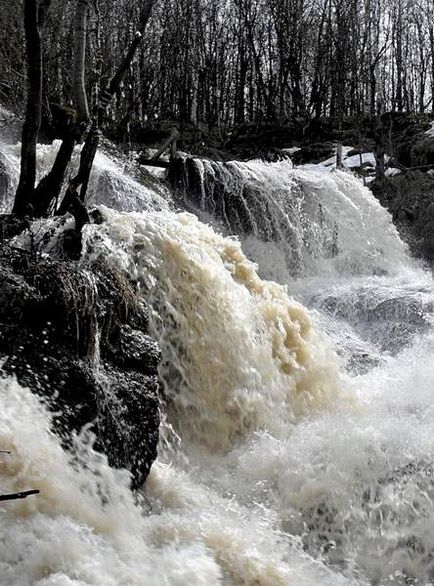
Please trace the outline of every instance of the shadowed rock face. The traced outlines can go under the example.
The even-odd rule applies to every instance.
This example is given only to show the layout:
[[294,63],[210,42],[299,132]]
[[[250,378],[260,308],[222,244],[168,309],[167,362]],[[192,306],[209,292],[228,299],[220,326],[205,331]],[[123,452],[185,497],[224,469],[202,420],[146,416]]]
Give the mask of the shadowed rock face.
[[403,237],[408,243],[413,253],[426,259],[432,264],[434,263],[434,179],[433,175],[416,170],[406,172],[394,177],[388,177],[386,181],[378,183],[373,183],[371,187],[374,194],[383,206],[389,210],[393,217],[394,222]]
[[36,260],[30,253],[2,245],[0,250],[0,375],[15,374],[21,384],[28,386],[44,400],[53,412],[53,427],[68,448],[71,433],[80,431],[84,425],[89,425],[96,436],[95,448],[107,454],[110,465],[128,469],[132,475],[132,487],[138,487],[143,483],[157,454],[159,415],[157,367],[160,359],[158,345],[147,335],[148,313],[125,277],[102,263],[84,266],[70,261]]

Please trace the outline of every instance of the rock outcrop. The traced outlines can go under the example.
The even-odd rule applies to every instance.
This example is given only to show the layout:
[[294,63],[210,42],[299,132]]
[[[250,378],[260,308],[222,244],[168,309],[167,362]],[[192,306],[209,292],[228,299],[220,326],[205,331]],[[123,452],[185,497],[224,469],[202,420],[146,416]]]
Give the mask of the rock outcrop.
[[395,224],[415,255],[423,257],[432,264],[434,260],[434,178],[432,174],[422,172],[418,170],[412,170],[393,177],[388,177],[386,181],[372,183],[370,186],[374,194],[383,206],[387,208],[392,215]]
[[157,368],[160,356],[158,346],[148,334],[148,311],[125,276],[101,261],[90,264],[37,258],[29,252],[0,243],[0,375],[15,375],[20,383],[27,386],[41,397],[53,412],[53,426],[67,448],[72,434],[89,425],[96,437],[95,448],[107,455],[110,465],[128,469],[132,476],[132,487],[138,487],[143,483],[156,456],[159,431],[159,410]]

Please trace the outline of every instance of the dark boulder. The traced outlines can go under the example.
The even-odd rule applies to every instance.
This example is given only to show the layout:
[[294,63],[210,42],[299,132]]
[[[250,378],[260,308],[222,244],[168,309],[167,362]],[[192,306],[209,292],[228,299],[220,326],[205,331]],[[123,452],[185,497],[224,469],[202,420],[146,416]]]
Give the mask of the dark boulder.
[[389,210],[401,235],[408,243],[412,252],[416,255],[424,257],[432,264],[434,260],[434,178],[432,174],[417,170],[403,172],[402,174],[386,178],[384,182],[373,182],[370,186],[374,194],[383,206]]
[[53,412],[53,425],[65,447],[69,447],[72,432],[78,432],[86,425],[96,436],[95,448],[107,455],[110,465],[128,469],[132,476],[132,487],[138,487],[143,483],[156,456],[159,432],[159,410],[157,369],[160,357],[158,346],[148,334],[148,311],[125,276],[103,262],[88,264],[34,258],[30,253],[3,245],[0,249],[0,353],[1,375],[16,375],[19,382],[40,396]]
[[157,454],[159,419],[158,400],[157,400],[159,384],[156,375],[146,375],[124,369],[106,368],[104,381],[100,386],[100,397],[97,421],[98,439],[102,451],[108,455],[109,463],[116,466],[120,465],[130,470],[133,478],[133,487],[137,487],[144,483]]
[[119,333],[119,343],[114,354],[114,358],[120,365],[137,370],[145,374],[154,374],[157,370],[160,359],[160,351],[158,346],[154,340],[148,335],[139,330],[134,329],[127,325],[123,325]]
[[3,240],[12,238],[18,235],[24,231],[29,225],[27,220],[22,218],[8,214],[0,214],[0,241]]
[[426,136],[420,139],[411,147],[410,152],[410,158],[411,166],[414,167],[423,169],[434,168],[434,138]]

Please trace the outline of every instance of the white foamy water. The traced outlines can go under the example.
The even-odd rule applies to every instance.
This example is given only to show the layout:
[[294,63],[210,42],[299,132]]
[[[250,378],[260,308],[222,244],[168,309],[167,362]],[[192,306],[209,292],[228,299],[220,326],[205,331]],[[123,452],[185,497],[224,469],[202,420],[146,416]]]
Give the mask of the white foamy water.
[[[12,450],[0,470],[0,493],[39,487],[42,494],[26,501],[1,504],[0,583],[14,586],[155,585],[302,586],[431,584],[434,574],[434,459],[432,278],[411,261],[388,216],[354,177],[339,173],[326,177],[257,162],[233,165],[234,175],[255,191],[258,201],[278,200],[271,222],[278,221],[278,210],[292,219],[282,202],[302,192],[304,215],[285,234],[301,243],[297,279],[291,278],[293,256],[284,253],[284,235],[274,240],[259,230],[240,233],[243,246],[187,213],[176,213],[163,206],[140,212],[130,206],[129,186],[123,203],[122,185],[134,185],[127,176],[113,187],[119,211],[101,205],[105,223],[85,228],[85,257],[103,256],[129,274],[155,309],[151,325],[164,353],[159,373],[164,384],[164,418],[158,459],[139,495],[130,495],[126,474],[109,469],[104,458],[93,453],[87,437],[77,438],[73,462],[49,430],[49,417],[30,392],[10,379],[1,381],[0,448]],[[332,249],[318,244],[322,228],[336,239]],[[323,209],[323,224],[308,227],[309,212],[317,223],[318,201]],[[207,218],[219,226],[223,216],[210,206]],[[103,183],[95,187],[98,201],[104,201]],[[258,269],[245,255],[246,248],[259,264]],[[203,183],[203,210],[209,194]],[[325,216],[334,222],[330,232]]]
[[[129,211],[166,209],[170,204],[170,191],[165,185],[154,177],[143,172],[137,173],[136,177],[129,175],[127,171],[135,167],[127,157],[110,158],[107,154],[99,151],[96,156],[88,189],[87,200],[89,205],[96,205],[103,203],[118,210]],[[19,162],[21,145],[2,143],[0,133],[0,147],[3,161],[6,167],[11,180],[10,188],[4,193],[0,193],[3,198],[0,202],[0,209],[7,209],[12,206],[13,197],[19,176]],[[60,146],[61,140],[56,140],[51,144],[38,145],[37,152],[37,182],[50,171]],[[77,146],[75,150],[74,156],[66,175],[71,174],[77,169],[81,147]]]
[[9,586],[44,585],[172,585],[262,584],[266,585],[298,583],[300,579],[313,586],[319,578],[326,584],[347,584],[303,553],[296,541],[289,547],[292,540],[276,528],[276,520],[271,513],[260,517],[249,507],[223,495],[175,466],[156,462],[144,491],[135,503],[128,488],[126,475],[108,468],[105,458],[94,454],[87,443],[77,440],[78,463],[73,466],[54,436],[48,431],[49,417],[29,391],[9,379],[0,381],[2,400],[0,441],[2,446],[13,453],[3,458],[0,480],[1,492],[38,487],[42,494],[26,501],[3,504],[1,511],[0,555],[1,565],[1,583]]

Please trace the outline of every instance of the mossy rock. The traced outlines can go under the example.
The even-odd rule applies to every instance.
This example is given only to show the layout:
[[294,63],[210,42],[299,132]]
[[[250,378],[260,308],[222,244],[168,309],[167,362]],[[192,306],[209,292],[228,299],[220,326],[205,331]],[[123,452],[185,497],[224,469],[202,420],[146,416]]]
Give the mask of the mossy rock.
[[434,138],[429,137],[427,136],[412,146],[410,152],[410,161],[412,167],[418,167],[429,168],[434,167]]

